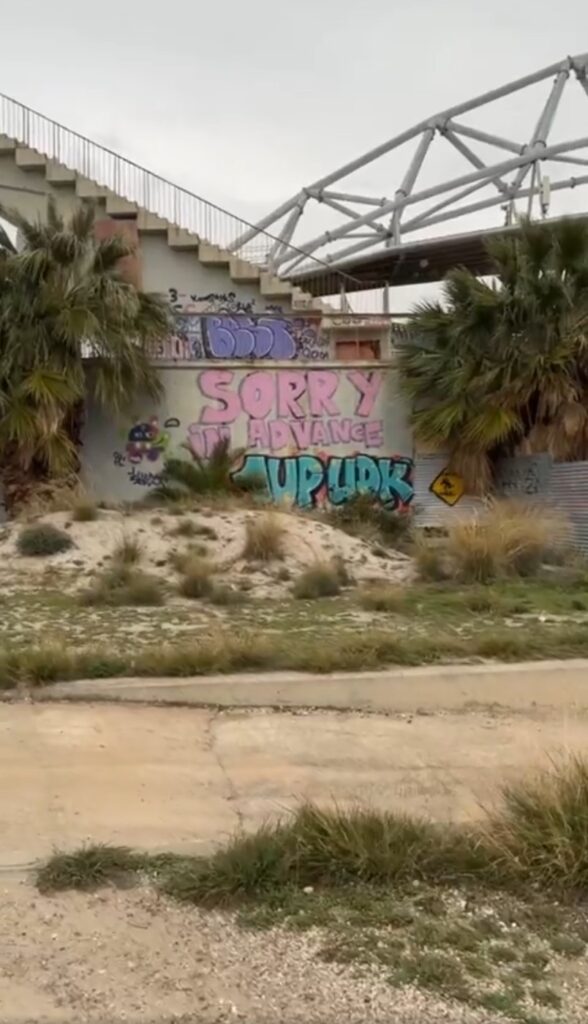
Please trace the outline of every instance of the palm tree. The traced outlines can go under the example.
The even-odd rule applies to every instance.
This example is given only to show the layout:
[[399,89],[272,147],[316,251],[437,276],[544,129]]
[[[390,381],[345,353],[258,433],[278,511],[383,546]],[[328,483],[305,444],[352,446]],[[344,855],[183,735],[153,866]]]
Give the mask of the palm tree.
[[45,222],[32,223],[20,214],[0,207],[0,214],[19,230],[18,252],[3,229],[0,235],[0,462],[8,506],[22,499],[36,480],[75,473],[79,467],[80,428],[84,402],[90,395],[116,413],[125,408],[134,396],[141,393],[157,398],[161,392],[158,376],[149,359],[149,344],[167,335],[169,322],[168,305],[162,298],[140,291],[121,277],[120,260],[132,254],[134,248],[120,235],[97,242],[95,235],[95,209],[87,203],[80,206],[66,223],[50,198]]
[[490,281],[480,280],[464,268],[451,271],[443,283],[443,302],[421,302],[413,312],[411,338],[401,349],[399,364],[402,387],[413,403],[412,419],[416,440],[431,449],[449,451],[451,468],[460,473],[472,493],[484,493],[491,483],[494,460],[500,455],[547,452],[560,461],[588,458],[588,223],[576,220],[564,220],[552,226],[522,222],[517,234],[505,234],[488,244],[495,275]]

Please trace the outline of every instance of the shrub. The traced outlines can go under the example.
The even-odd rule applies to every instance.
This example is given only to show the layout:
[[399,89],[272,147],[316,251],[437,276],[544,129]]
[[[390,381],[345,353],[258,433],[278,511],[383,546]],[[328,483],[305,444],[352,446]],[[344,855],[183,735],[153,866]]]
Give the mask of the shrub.
[[370,539],[377,537],[389,545],[405,546],[410,536],[412,528],[412,519],[410,513],[387,510],[379,500],[369,493],[355,495],[343,504],[329,509],[327,516],[329,522],[332,526],[352,535]]
[[72,506],[72,520],[78,522],[85,522],[97,520],[99,513],[97,505],[88,497],[82,497],[76,499]]
[[125,534],[116,545],[112,554],[113,563],[128,566],[134,565],[138,563],[141,557],[141,544],[138,537],[130,537]]
[[20,531],[17,541],[17,547],[20,555],[30,557],[39,557],[48,556],[69,550],[73,545],[70,535],[51,524],[38,523],[24,528]]
[[120,563],[102,572],[94,584],[81,594],[80,601],[83,605],[130,606],[158,606],[165,602],[165,593],[162,583],[157,577],[133,569],[128,565]]
[[153,494],[155,498],[161,498],[173,502],[209,495],[257,491],[265,487],[265,480],[251,477],[243,481],[236,481],[233,474],[234,469],[241,463],[244,453],[244,449],[231,450],[229,439],[221,439],[214,447],[208,458],[204,459],[196,453],[186,443],[182,446],[190,455],[191,461],[185,458],[168,458],[165,463],[162,484]]
[[528,576],[537,573],[542,563],[554,557],[561,558],[562,551],[569,547],[569,530],[564,520],[545,507],[512,500],[488,501],[483,511],[467,518],[457,518],[451,522],[445,538],[431,540],[421,537],[416,546],[417,565],[422,576],[429,579],[455,578],[462,581],[483,583],[505,576]]
[[330,562],[322,562],[318,561],[300,575],[294,584],[293,591],[294,597],[301,599],[316,599],[338,595],[342,588],[341,574],[337,566]]
[[249,561],[267,561],[283,559],[285,552],[285,529],[282,522],[275,514],[266,513],[255,518],[248,519],[245,525],[246,536],[242,556]]
[[182,596],[194,599],[209,597],[213,589],[213,581],[212,577],[216,567],[209,561],[193,556],[183,563],[182,571],[183,575],[179,585],[179,591]]

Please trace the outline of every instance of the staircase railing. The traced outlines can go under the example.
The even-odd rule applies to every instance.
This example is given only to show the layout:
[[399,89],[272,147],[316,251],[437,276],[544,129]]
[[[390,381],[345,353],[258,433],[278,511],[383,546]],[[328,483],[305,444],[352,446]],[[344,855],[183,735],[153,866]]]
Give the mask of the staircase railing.
[[[271,250],[281,241],[275,236],[263,231],[257,232],[254,240],[235,250],[233,241],[255,226],[219,206],[122,156],[5,95],[0,92],[0,133],[111,190],[118,195],[222,248],[232,251],[238,256],[261,267],[266,267]],[[321,272],[321,295],[330,296],[346,293],[348,283],[354,283],[353,292],[358,284],[350,276],[334,270],[325,262],[307,257]],[[352,301],[346,300],[347,308],[358,308],[357,295]],[[367,304],[358,301],[363,308],[378,308],[371,298]],[[293,255],[303,255],[301,251],[287,244]],[[369,284],[362,284],[363,289],[371,288]]]

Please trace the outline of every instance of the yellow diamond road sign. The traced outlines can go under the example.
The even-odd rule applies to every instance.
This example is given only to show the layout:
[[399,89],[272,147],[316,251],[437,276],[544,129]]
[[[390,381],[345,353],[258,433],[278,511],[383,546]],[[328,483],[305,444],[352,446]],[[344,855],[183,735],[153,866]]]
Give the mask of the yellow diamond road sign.
[[438,498],[449,506],[454,506],[460,499],[464,492],[464,483],[462,478],[458,474],[444,470],[433,480],[430,486],[430,490]]

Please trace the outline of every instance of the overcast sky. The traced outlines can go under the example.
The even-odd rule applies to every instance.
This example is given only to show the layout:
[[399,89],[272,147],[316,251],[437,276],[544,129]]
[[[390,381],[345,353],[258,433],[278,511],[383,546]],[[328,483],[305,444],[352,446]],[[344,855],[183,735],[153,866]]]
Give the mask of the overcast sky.
[[[584,0],[289,0],[103,0],[89,5],[82,0],[19,0],[2,20],[1,91],[245,217],[257,217],[317,177],[434,112],[565,57],[588,50],[588,3]],[[588,101],[584,124],[588,130]]]

